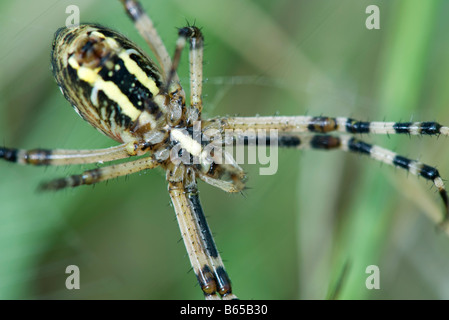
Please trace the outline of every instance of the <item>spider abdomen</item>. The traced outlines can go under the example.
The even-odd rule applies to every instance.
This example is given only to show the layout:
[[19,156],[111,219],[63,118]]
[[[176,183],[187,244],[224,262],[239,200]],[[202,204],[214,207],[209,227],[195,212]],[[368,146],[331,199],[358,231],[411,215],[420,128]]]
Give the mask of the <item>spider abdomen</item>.
[[[126,142],[144,138],[149,133],[149,137],[154,137],[154,132],[159,132],[166,122],[167,107],[168,99],[162,89],[163,81],[159,71],[151,59],[133,43],[122,35],[110,29],[97,25],[86,24],[71,28],[61,28],[56,32],[52,52],[52,66],[54,75],[61,90],[80,116],[101,132],[119,142]],[[159,142],[157,137],[155,143]]]

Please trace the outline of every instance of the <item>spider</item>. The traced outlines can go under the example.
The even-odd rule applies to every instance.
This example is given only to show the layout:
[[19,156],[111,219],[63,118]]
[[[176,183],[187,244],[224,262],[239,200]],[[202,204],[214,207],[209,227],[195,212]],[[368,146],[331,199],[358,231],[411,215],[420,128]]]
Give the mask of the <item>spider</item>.
[[[170,194],[191,263],[206,298],[236,298],[232,290],[229,278],[214,243],[200,204],[196,182],[197,178],[229,192],[242,192],[246,176],[237,163],[220,164],[218,159],[202,157],[203,145],[197,143],[185,132],[191,132],[195,122],[200,121],[202,134],[211,130],[224,135],[226,130],[233,130],[232,143],[246,142],[239,131],[249,129],[278,130],[279,136],[275,141],[279,147],[303,149],[311,148],[322,150],[335,149],[367,155],[375,160],[399,167],[433,182],[440,194],[447,209],[447,196],[441,177],[435,168],[401,156],[382,148],[368,144],[349,134],[401,134],[448,135],[448,128],[433,122],[366,122],[344,117],[307,116],[285,117],[228,117],[208,119],[202,119],[202,52],[203,42],[201,30],[194,26],[189,26],[180,30],[173,62],[149,19],[137,1],[123,1],[126,10],[155,53],[160,69],[137,47],[115,31],[96,25],[83,25],[79,28],[58,30],[53,49],[53,71],[62,92],[82,117],[103,133],[123,144],[108,149],[90,150],[53,150],[39,149],[27,151],[9,148],[0,148],[0,156],[6,160],[23,164],[46,165],[60,165],[105,162],[132,157],[145,156],[136,160],[89,170],[81,174],[48,182],[42,185],[42,189],[53,190],[93,183],[155,167],[161,167],[166,171]],[[190,47],[190,99],[187,103],[176,72],[182,50],[187,43]],[[176,164],[166,155],[177,146],[202,159],[196,164]],[[129,91],[129,103],[122,100],[124,91]],[[131,79],[123,84],[119,85],[120,79]],[[114,88],[107,86],[107,82],[117,84]],[[343,135],[330,135],[335,131]],[[140,89],[130,89],[133,84]]]

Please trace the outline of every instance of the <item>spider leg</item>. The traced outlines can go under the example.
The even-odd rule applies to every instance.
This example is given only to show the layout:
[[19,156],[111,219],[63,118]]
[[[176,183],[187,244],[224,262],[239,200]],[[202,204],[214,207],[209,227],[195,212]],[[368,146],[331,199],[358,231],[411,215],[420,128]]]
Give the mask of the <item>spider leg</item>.
[[244,188],[245,186],[244,182],[239,179],[235,179],[234,181],[226,181],[219,179],[221,178],[216,178],[212,177],[207,174],[200,172],[199,171],[198,176],[202,181],[203,181],[213,186],[221,189],[226,192],[231,193],[241,192]]
[[[168,73],[172,64],[171,59],[152,21],[148,15],[144,10],[142,6],[139,1],[135,0],[120,0],[124,6],[127,13],[134,23],[136,28],[141,35],[149,45],[151,49],[154,53],[158,62],[162,69],[165,80],[168,78]],[[179,80],[176,74],[174,80],[180,81]]]
[[341,150],[351,152],[368,155],[372,159],[397,167],[401,168],[416,176],[420,176],[427,180],[431,181],[438,190],[445,207],[445,211],[442,223],[447,222],[449,218],[449,200],[445,185],[437,169],[428,165],[422,163],[418,161],[409,159],[384,148],[366,143],[362,141],[349,136],[340,137],[341,143]]
[[77,187],[77,186],[94,184],[103,181],[118,177],[123,176],[145,170],[146,169],[152,169],[158,166],[159,162],[151,158],[147,157],[141,159],[103,167],[85,171],[81,174],[53,180],[41,184],[39,188],[41,190],[58,190],[71,187]]
[[127,143],[109,148],[92,150],[84,150],[46,149],[39,149],[27,150],[10,148],[0,147],[0,159],[21,164],[42,165],[61,165],[84,164],[102,162],[106,162],[126,158],[132,156],[138,155],[138,145],[134,143]]
[[189,181],[175,182],[169,181],[168,189],[176,214],[183,240],[189,256],[190,262],[206,299],[220,299],[220,295],[223,299],[238,299],[232,292],[230,280],[226,272],[221,258],[215,245],[214,241],[203,212],[200,202],[195,178],[194,177]]
[[200,118],[202,107],[202,99],[203,63],[203,36],[200,29],[194,26],[187,26],[189,27],[180,28],[178,32],[178,39],[176,43],[176,47],[173,59],[173,63],[171,67],[166,85],[169,87],[176,73],[182,52],[188,40],[190,46],[189,56],[190,78],[190,107],[188,110],[187,119],[188,123],[192,123]]
[[322,116],[318,117],[308,116],[276,116],[272,117],[239,117],[219,118],[211,120],[206,126],[214,127],[218,127],[222,130],[263,130],[277,129],[280,133],[284,132],[289,133],[325,133],[333,131],[356,134],[397,134],[420,135],[449,135],[449,127],[443,126],[436,122],[367,122],[355,120],[351,118],[341,117],[334,118]]
[[[310,135],[308,136],[283,134],[279,136],[277,140],[278,147],[282,147],[302,149],[335,150],[339,150],[366,155],[375,160],[395,167],[401,168],[414,175],[422,177],[427,180],[431,181],[437,189],[443,201],[445,208],[445,212],[442,223],[449,221],[449,200],[445,185],[437,169],[417,161],[409,159],[387,149],[366,143],[349,135],[336,136],[330,135]],[[235,141],[242,141],[243,145],[249,140],[240,139],[235,139]],[[270,146],[269,141],[270,137],[267,135],[265,144]],[[256,139],[256,144],[260,143]]]

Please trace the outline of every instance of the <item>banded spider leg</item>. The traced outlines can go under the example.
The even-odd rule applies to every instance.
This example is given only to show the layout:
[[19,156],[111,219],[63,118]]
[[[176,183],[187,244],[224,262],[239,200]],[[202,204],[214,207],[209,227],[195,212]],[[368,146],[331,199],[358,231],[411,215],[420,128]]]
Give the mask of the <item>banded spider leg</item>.
[[[449,219],[449,200],[444,182],[436,168],[402,156],[384,148],[366,143],[348,134],[395,134],[449,136],[449,128],[436,122],[365,122],[343,117],[334,118],[330,117],[292,116],[290,117],[238,117],[214,119],[207,124],[205,128],[218,128],[223,132],[230,130],[236,133],[234,139],[239,142],[239,134],[252,130],[278,130],[280,134],[277,143],[279,147],[291,147],[301,149],[339,150],[367,155],[373,159],[405,170],[416,176],[420,176],[431,182],[437,188],[445,207],[445,211],[440,225],[444,226]],[[322,135],[322,133],[334,132],[346,133],[340,136]]]

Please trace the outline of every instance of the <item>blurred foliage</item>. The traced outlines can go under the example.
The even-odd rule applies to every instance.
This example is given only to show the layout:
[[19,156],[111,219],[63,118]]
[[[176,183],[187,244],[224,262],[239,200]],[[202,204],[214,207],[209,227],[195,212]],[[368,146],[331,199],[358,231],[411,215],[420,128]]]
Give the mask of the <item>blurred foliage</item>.
[[[314,115],[347,116],[363,120],[436,120],[448,124],[449,82],[448,1],[394,0],[333,0],[306,1],[292,0],[153,0],[143,2],[171,53],[176,39],[176,27],[195,22],[205,33],[205,116],[232,115]],[[203,206],[237,295],[244,299],[323,299],[330,295],[343,299],[449,299],[449,282],[446,273],[449,263],[449,240],[445,234],[436,232],[433,219],[440,217],[442,209],[438,195],[429,183],[363,157],[333,152],[279,150],[279,170],[275,176],[260,176],[256,165],[245,166],[250,178],[245,196],[226,194],[200,182]],[[188,261],[167,193],[163,173],[157,170],[88,187],[40,195],[34,191],[40,181],[79,172],[93,166],[33,168],[0,162],[0,299],[201,299],[202,295]],[[70,4],[79,5],[82,22],[96,22],[119,30],[147,49],[117,1],[56,0],[29,1],[0,2],[0,138],[2,144],[23,148],[100,148],[115,144],[77,117],[55,86],[49,66],[50,47],[54,31],[66,22],[65,7]],[[437,167],[445,178],[449,175],[449,145],[446,138],[369,136],[365,139]],[[65,268],[73,263],[81,269],[81,290],[70,291],[65,288]],[[367,30],[365,8],[371,4],[379,5],[381,15],[380,30]],[[381,276],[381,290],[366,290],[366,266],[379,265]],[[188,84],[188,62],[186,53],[179,71],[183,84]]]

